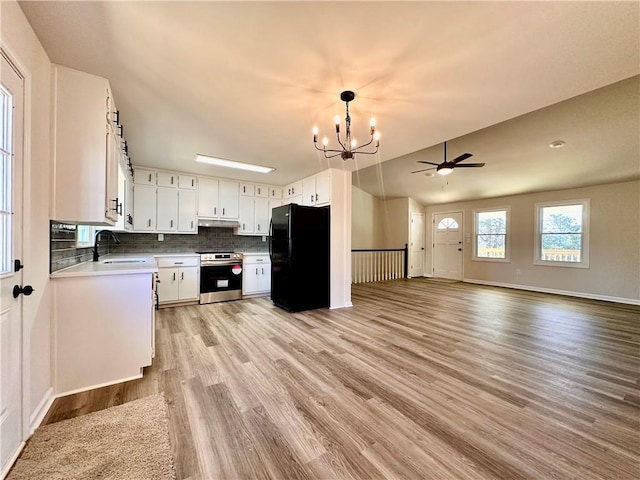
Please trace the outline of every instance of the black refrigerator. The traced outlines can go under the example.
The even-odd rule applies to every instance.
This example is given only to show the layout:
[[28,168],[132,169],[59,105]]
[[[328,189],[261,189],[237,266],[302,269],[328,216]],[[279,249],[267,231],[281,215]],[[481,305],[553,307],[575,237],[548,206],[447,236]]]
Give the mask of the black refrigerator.
[[293,204],[273,208],[270,237],[271,277],[271,298],[274,304],[290,312],[294,312],[318,308],[325,308],[329,306],[330,278],[330,207],[312,207]]

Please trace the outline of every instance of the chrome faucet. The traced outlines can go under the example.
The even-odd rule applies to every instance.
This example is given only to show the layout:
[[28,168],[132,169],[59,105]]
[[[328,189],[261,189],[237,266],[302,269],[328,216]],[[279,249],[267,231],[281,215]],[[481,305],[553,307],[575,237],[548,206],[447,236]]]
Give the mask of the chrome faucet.
[[100,230],[95,233],[95,239],[93,251],[93,262],[97,262],[99,257],[98,248],[99,242],[99,238],[100,234],[105,233],[107,233],[112,237],[116,244],[117,244],[121,243],[113,231],[109,230],[103,230],[105,229],[101,230]]

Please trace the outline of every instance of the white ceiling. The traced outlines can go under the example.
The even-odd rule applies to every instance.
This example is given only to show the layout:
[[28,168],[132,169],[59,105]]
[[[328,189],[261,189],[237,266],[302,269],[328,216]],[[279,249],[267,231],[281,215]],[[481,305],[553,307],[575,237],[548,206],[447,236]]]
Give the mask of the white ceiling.
[[[52,2],[19,2],[52,62],[110,78],[134,164],[283,185],[329,167],[358,170],[353,183],[378,196],[411,196],[426,204],[639,178],[638,78],[523,117],[520,116],[640,74],[640,3],[634,2]],[[364,139],[369,116],[375,115],[382,136],[380,154],[344,162],[338,157],[329,163],[313,148],[311,129],[315,124],[329,134],[334,114],[345,115],[339,93],[348,88],[358,95],[350,106],[356,138]],[[442,161],[442,141],[450,139],[449,158],[468,150],[475,156],[467,161],[486,162],[484,169],[458,169],[447,179],[407,173],[420,167],[414,160]],[[275,167],[276,171],[268,175],[250,174],[193,163],[196,153]],[[550,150],[547,143],[561,138],[568,143],[564,149]]]

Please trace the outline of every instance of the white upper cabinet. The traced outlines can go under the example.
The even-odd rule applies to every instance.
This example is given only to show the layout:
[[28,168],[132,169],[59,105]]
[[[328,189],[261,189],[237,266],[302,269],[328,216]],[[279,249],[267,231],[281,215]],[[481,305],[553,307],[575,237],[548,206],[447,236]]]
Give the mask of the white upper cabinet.
[[[181,233],[196,233],[197,229],[197,199],[196,190],[188,188],[180,188],[178,191],[178,231]],[[179,179],[183,179],[181,175]]]
[[240,196],[240,212],[239,221],[240,225],[238,233],[241,234],[249,234],[254,233],[254,224],[255,210],[254,197],[244,196]]
[[303,180],[303,205],[314,206],[328,205],[330,202],[330,174],[329,170],[326,170]]
[[265,197],[265,198],[269,197],[270,193],[270,187],[265,185],[255,185],[254,189],[254,193],[256,197]]
[[54,64],[52,72],[54,136],[53,134],[53,166],[54,170],[53,203],[51,210],[51,219],[64,222],[99,225],[114,225],[116,216],[114,208],[117,195],[117,155],[109,151],[111,147],[117,147],[118,143],[108,137],[111,101],[109,84],[106,79]]
[[134,184],[152,185],[156,186],[156,171],[154,170],[137,167],[134,167]]
[[239,188],[240,195],[247,196],[254,196],[254,191],[255,187],[253,184],[245,183],[240,183]]
[[171,187],[178,188],[178,175],[175,173],[158,171],[157,174],[157,186],[162,187]]
[[156,215],[157,187],[149,185],[134,184],[133,191],[133,197],[134,201],[133,210],[133,227],[134,231],[149,232],[156,230]]
[[164,232],[176,232],[178,227],[178,190],[173,188],[165,187],[158,187],[157,192],[157,230]]
[[269,187],[269,198],[276,199],[282,199],[282,188],[278,187]]
[[198,193],[197,216],[203,218],[218,218],[219,202],[219,183],[218,179],[203,177],[198,177]]
[[262,235],[267,235],[269,232],[269,227],[270,215],[269,204],[270,200],[268,198],[260,197],[256,197],[255,200],[254,232],[255,234]]
[[[303,182],[301,181],[292,183],[284,188],[283,198],[287,199],[296,198],[303,194]],[[288,202],[291,203],[293,202]]]
[[196,190],[197,188],[197,180],[195,176],[186,175],[180,174],[178,177],[178,187],[182,189],[189,189]]
[[236,220],[239,218],[239,183],[235,182],[220,180],[219,183],[219,218],[223,219]]

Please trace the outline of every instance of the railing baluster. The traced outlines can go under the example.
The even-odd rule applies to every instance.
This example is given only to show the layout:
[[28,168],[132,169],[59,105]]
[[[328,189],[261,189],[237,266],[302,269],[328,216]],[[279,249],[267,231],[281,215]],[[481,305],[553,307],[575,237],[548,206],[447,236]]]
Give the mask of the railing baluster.
[[396,279],[405,278],[406,261],[405,257],[408,253],[405,245],[405,249],[377,249],[365,250],[357,249],[352,251],[351,263],[352,269],[351,275],[353,284],[371,282],[376,282]]

